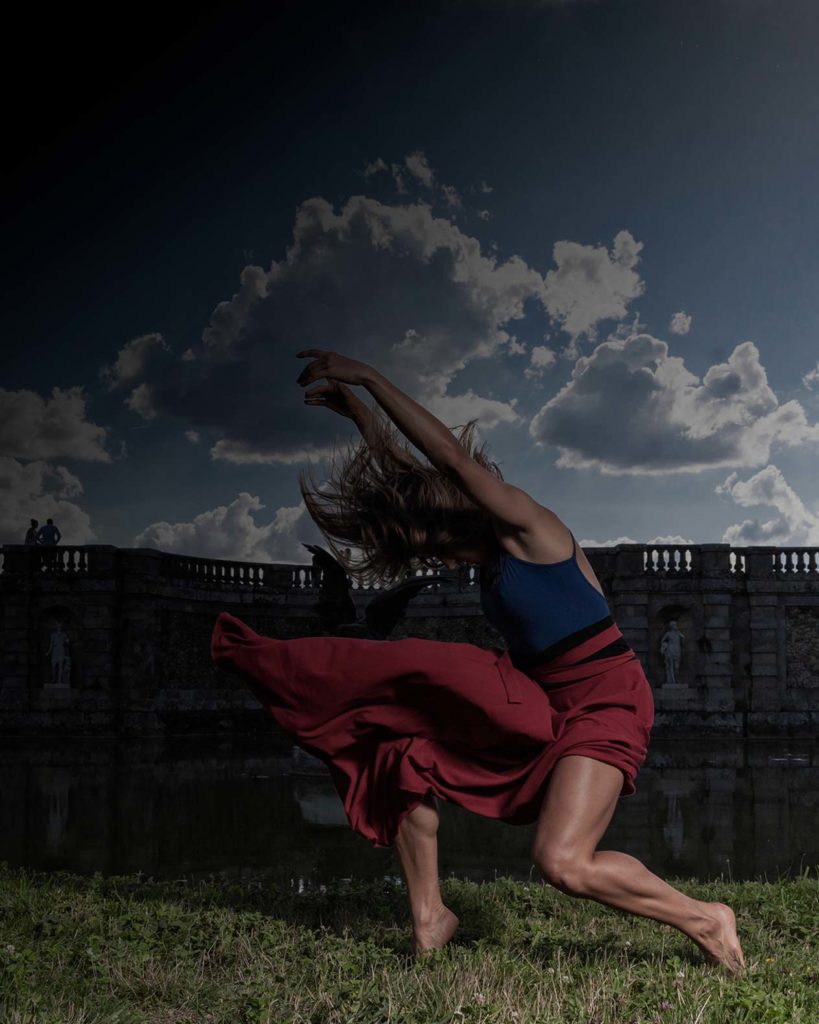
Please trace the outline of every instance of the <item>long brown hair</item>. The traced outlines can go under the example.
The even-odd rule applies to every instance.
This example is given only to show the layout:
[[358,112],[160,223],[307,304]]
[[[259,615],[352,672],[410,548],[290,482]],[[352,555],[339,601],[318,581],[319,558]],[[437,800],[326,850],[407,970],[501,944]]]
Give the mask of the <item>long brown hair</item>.
[[[332,551],[348,573],[361,584],[400,579],[425,565],[439,553],[444,554],[452,545],[467,546],[482,539],[491,528],[487,514],[466,495],[451,478],[426,460],[419,459],[390,421],[373,412],[372,423],[366,439],[333,456],[327,481],[318,487],[312,477],[312,468],[299,472],[299,487],[308,511]],[[503,480],[499,466],[487,456],[485,442],[478,447],[475,438],[476,418],[461,427],[457,440],[473,460]],[[355,546],[362,554],[357,559],[340,549],[343,544]]]

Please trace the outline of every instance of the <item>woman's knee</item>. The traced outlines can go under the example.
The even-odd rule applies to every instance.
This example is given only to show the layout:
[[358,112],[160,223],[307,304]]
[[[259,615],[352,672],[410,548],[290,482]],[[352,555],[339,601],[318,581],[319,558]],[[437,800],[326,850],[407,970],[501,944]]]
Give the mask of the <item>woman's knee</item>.
[[401,831],[412,831],[415,835],[431,837],[436,835],[439,827],[439,815],[435,798],[428,794],[404,817],[401,823]]
[[586,865],[585,859],[577,850],[555,844],[542,844],[533,846],[531,854],[533,862],[545,881],[560,890],[572,894],[581,894],[585,889]]

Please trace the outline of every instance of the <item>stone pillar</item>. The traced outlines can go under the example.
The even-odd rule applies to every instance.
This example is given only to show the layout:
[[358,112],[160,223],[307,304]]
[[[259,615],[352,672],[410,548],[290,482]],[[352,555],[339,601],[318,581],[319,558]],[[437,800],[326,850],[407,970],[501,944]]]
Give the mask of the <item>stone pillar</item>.
[[644,561],[645,545],[639,544],[619,544],[616,549],[614,573],[619,580],[629,576],[643,577],[645,572]]
[[694,567],[694,572],[701,577],[711,579],[716,579],[732,577],[730,561],[731,544],[703,544],[698,546],[698,557]]
[[774,563],[773,558],[778,549],[768,546],[750,546],[745,549],[745,579],[770,579],[775,577]]

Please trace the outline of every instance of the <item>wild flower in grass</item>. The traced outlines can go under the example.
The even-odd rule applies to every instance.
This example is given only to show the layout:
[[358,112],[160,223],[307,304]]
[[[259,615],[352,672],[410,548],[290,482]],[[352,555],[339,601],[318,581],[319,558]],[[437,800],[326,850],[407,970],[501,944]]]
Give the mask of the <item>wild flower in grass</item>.
[[663,1011],[671,1008],[671,1004],[668,1000],[663,1000],[660,1004],[660,1010]]

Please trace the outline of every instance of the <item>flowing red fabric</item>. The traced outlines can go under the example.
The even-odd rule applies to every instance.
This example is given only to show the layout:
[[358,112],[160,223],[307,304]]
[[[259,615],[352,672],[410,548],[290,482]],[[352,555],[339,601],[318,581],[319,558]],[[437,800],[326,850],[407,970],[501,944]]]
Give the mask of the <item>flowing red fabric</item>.
[[283,640],[261,635],[233,614],[220,612],[212,632],[211,653],[215,665],[242,678],[278,724],[302,748],[326,762],[352,828],[377,847],[392,846],[401,820],[429,793],[478,814],[520,825],[536,821],[550,773],[560,756],[582,754],[618,767],[624,776],[621,798],[635,794],[634,778],[646,757],[655,708],[651,688],[634,651],[580,663],[623,635],[615,624],[544,664],[521,672],[504,649],[414,638],[386,641],[341,637],[312,637]]

